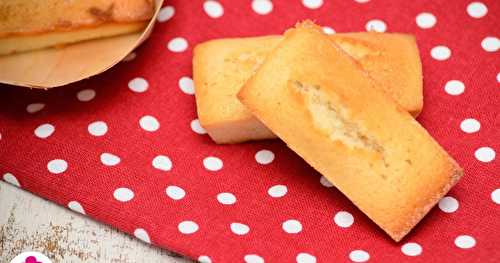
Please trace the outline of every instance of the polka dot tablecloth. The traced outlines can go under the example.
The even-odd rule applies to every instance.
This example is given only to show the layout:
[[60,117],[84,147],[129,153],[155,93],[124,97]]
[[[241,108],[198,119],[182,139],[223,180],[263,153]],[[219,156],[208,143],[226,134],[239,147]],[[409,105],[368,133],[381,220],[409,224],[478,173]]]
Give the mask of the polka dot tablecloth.
[[[429,262],[500,262],[500,162],[497,154],[500,150],[500,2],[496,0],[468,1],[309,0],[187,1],[167,1],[159,14],[156,27],[150,39],[118,65],[101,75],[66,87],[45,91],[6,86],[0,86],[0,174],[5,181],[128,233],[148,243],[169,249],[201,262]],[[423,63],[425,106],[418,120],[465,169],[465,176],[402,242],[395,243],[327,181],[278,140],[272,140],[234,145],[215,145],[197,121],[191,65],[192,51],[195,44],[213,38],[279,34],[298,21],[309,17],[322,25],[327,33],[373,30],[383,32],[408,32],[416,35]]]

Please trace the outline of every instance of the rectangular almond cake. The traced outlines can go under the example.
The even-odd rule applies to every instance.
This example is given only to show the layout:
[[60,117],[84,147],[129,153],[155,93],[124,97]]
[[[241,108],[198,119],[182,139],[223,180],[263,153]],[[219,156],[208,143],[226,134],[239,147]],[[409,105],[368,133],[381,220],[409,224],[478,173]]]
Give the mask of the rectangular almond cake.
[[142,30],[154,13],[154,0],[23,0],[7,0],[0,2],[0,55],[26,51],[73,43],[86,40],[125,34]]
[[413,117],[378,85],[353,59],[311,22],[305,22],[285,33],[285,38],[267,58],[257,72],[244,86],[238,94],[239,100],[265,125],[308,163],[323,175],[343,193],[361,210],[396,241],[401,240],[451,188],[463,174],[462,169]]
[[[236,98],[236,94],[243,85],[259,67],[266,57],[282,40],[282,36],[257,37],[213,40],[197,45],[194,51],[193,66],[193,74],[196,90],[196,100],[200,122],[214,141],[218,143],[235,143],[244,141],[275,138],[276,136],[251,114]],[[346,33],[331,35],[331,39],[358,62],[364,70],[370,74],[373,79],[380,83],[383,89],[390,94],[406,110],[416,117],[423,107],[422,84],[422,72],[419,54],[414,36],[404,34],[363,32],[364,33]]]

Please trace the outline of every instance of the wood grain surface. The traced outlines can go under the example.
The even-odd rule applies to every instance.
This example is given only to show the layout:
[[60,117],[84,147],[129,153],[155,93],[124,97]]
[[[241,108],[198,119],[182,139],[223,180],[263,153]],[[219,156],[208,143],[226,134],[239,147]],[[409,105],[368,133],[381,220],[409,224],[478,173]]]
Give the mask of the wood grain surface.
[[147,262],[185,263],[189,261],[176,254],[151,246],[114,229],[38,197],[8,184],[0,181],[0,262],[8,262],[17,255],[24,251],[38,251],[48,256],[54,263],[63,262],[101,262],[122,263]]

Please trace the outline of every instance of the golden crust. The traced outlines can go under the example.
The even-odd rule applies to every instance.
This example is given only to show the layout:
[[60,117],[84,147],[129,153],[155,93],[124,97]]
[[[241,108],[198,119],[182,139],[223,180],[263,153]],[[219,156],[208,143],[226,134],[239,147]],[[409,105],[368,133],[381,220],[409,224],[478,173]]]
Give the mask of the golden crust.
[[267,55],[279,42],[280,36],[268,36],[264,37],[231,39],[208,41],[195,47],[193,59],[193,75],[198,115],[201,125],[205,128],[212,139],[218,143],[237,143],[242,141],[275,138],[273,134],[245,109],[235,96],[239,89],[264,60]]
[[246,83],[237,96],[246,107],[292,149],[336,186],[342,192],[361,210],[396,241],[401,240],[458,180],[462,174],[462,170],[417,121],[379,87],[377,82],[373,81],[352,58],[348,56],[312,23],[306,22],[286,33],[285,38],[266,60],[254,76]]
[[70,31],[56,31],[43,34],[23,35],[14,35],[0,39],[0,55],[3,55],[52,47],[59,47],[70,44],[88,40],[116,36],[141,31],[146,27],[147,22],[133,22],[129,23],[108,23],[95,27],[86,27]]
[[368,74],[406,110],[416,117],[421,111],[423,107],[423,94],[422,89],[423,85],[422,70],[418,47],[417,48],[415,37],[411,35],[395,33],[380,33],[371,32],[367,33],[358,33],[336,34],[331,37],[337,45],[348,54],[354,58]]
[[[245,82],[258,68],[265,58],[278,44],[282,40],[283,36],[257,37],[212,40],[195,46],[193,61],[193,76],[196,88],[196,95],[198,114],[201,124],[207,131],[214,141],[218,143],[236,143],[244,141],[275,138],[275,135],[250,113],[235,97],[240,88]],[[403,34],[373,33],[353,33],[337,34],[329,37],[351,56],[357,60],[364,69],[390,93],[394,95],[395,99],[407,110],[415,116],[419,113],[423,105],[422,90],[422,76],[420,60],[415,40],[413,36]],[[249,126],[249,131],[240,129]],[[223,130],[227,131],[224,136]],[[217,132],[217,136],[212,135]]]
[[0,37],[16,35],[28,35],[59,31],[69,31],[78,29],[84,27],[92,27],[107,23],[125,23],[145,21],[152,17],[154,10],[154,4],[152,0],[77,0],[73,1],[59,0],[11,0],[7,1],[0,1]]

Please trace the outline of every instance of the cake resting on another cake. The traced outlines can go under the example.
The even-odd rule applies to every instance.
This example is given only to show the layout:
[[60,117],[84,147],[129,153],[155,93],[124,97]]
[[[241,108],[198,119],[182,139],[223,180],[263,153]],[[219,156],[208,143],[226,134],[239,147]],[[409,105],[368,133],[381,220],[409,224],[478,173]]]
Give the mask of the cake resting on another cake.
[[401,240],[451,188],[464,173],[459,166],[412,116],[406,109],[384,91],[384,87],[365,72],[362,66],[344,52],[341,47],[324,34],[319,27],[310,22],[305,22],[285,33],[285,38],[278,45],[238,94],[240,101],[266,126],[309,164],[323,175],[353,202],[361,210],[396,241]]

